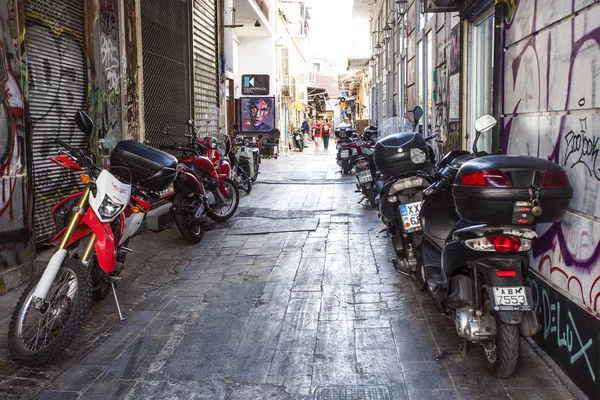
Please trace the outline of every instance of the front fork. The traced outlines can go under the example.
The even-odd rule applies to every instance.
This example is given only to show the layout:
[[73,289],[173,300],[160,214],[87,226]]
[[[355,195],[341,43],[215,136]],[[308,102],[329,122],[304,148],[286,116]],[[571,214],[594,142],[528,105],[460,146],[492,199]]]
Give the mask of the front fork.
[[[67,246],[71,238],[82,218],[85,214],[89,205],[90,187],[87,186],[75,208],[66,230],[62,237],[57,250],[48,263],[39,281],[34,290],[32,297],[32,305],[39,309],[43,303],[54,280],[63,262],[67,255]],[[96,235],[92,234],[87,244],[84,252],[80,261],[86,265],[89,261],[93,253],[94,245],[96,241]]]

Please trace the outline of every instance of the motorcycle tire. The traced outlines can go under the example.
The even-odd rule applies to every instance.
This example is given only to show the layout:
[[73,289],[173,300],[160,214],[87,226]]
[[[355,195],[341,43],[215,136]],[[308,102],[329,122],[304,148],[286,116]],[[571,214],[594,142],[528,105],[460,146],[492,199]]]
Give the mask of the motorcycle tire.
[[243,182],[240,186],[242,190],[243,190],[247,193],[250,193],[252,189],[252,180],[249,178],[250,174],[250,168],[249,164],[240,164],[241,172],[240,176],[243,181]]
[[[35,279],[31,281],[19,300],[11,318],[8,341],[9,352],[13,360],[23,365],[32,367],[41,365],[52,361],[67,348],[81,328],[92,304],[92,280],[87,267],[76,259],[65,258],[48,292],[49,308],[42,316],[37,310],[30,307],[33,293],[39,279]],[[38,328],[43,320],[47,320],[42,333],[38,329],[31,339],[22,336]],[[24,332],[26,320],[30,317],[39,317],[29,329]],[[58,317],[67,309],[71,309],[69,315]],[[72,283],[76,283],[77,292],[73,295],[72,289]],[[62,326],[54,324],[63,320]],[[36,347],[41,341],[41,348]],[[54,317],[52,321],[48,321],[50,317]],[[36,345],[33,349],[29,347]],[[56,304],[57,300],[61,303]]]
[[101,301],[107,296],[111,289],[111,286],[109,282],[105,272],[98,266],[97,257],[94,255],[90,260],[88,264],[89,272],[92,278],[92,282],[93,286],[92,291],[92,297],[94,302]]
[[506,378],[511,376],[516,369],[520,356],[520,329],[518,324],[509,324],[504,322],[498,317],[496,317],[497,334],[492,344],[496,346],[489,354],[484,346],[485,357],[487,362],[488,369],[495,372],[499,378]]
[[370,188],[365,188],[367,198],[372,209],[377,209],[377,205],[374,191]]
[[204,230],[201,221],[197,221],[194,217],[191,212],[183,208],[182,205],[188,198],[182,194],[177,194],[173,202],[178,206],[179,211],[172,216],[182,236],[189,242],[193,244],[199,243],[202,239]]
[[[232,180],[228,178],[224,178],[224,184],[228,193],[233,197],[232,204],[229,210],[224,214],[218,214],[211,208],[207,208],[207,215],[215,221],[219,222],[223,222],[231,218],[235,213],[238,207],[239,203],[239,192],[236,186]],[[214,198],[220,198],[217,194]]]

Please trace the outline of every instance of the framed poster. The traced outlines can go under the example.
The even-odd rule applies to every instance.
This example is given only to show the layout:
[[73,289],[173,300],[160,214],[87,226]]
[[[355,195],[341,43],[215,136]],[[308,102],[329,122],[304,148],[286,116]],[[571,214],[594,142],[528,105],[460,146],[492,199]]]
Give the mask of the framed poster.
[[244,97],[240,99],[240,110],[241,132],[245,133],[252,132],[270,132],[274,128],[275,118],[275,101],[274,97]]

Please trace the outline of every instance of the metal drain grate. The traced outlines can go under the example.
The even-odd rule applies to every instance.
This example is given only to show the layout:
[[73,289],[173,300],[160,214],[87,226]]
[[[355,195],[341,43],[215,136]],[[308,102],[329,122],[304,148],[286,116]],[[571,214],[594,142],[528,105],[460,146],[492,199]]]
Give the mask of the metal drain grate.
[[315,391],[315,400],[391,400],[388,390],[385,386],[331,386],[329,387],[318,387]]

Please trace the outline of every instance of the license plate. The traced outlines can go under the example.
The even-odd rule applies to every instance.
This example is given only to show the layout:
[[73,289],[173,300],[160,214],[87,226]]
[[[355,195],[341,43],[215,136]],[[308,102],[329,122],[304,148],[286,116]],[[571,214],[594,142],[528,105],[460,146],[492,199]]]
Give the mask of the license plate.
[[373,180],[372,176],[371,171],[358,171],[357,174],[358,179],[360,183],[367,183],[372,181]]
[[295,135],[295,140],[299,140],[300,139],[299,135]]
[[174,193],[174,187],[172,183],[168,188],[158,193],[160,198],[163,198],[168,197]]
[[350,151],[348,150],[341,150],[340,155],[341,158],[349,158],[350,154]]
[[400,205],[400,211],[402,218],[403,223],[403,227],[406,233],[410,233],[412,232],[421,230],[420,213],[422,202],[411,203],[404,205]]
[[494,308],[498,311],[526,311],[531,310],[531,305],[529,304],[526,287],[493,287],[493,292],[495,305]]

